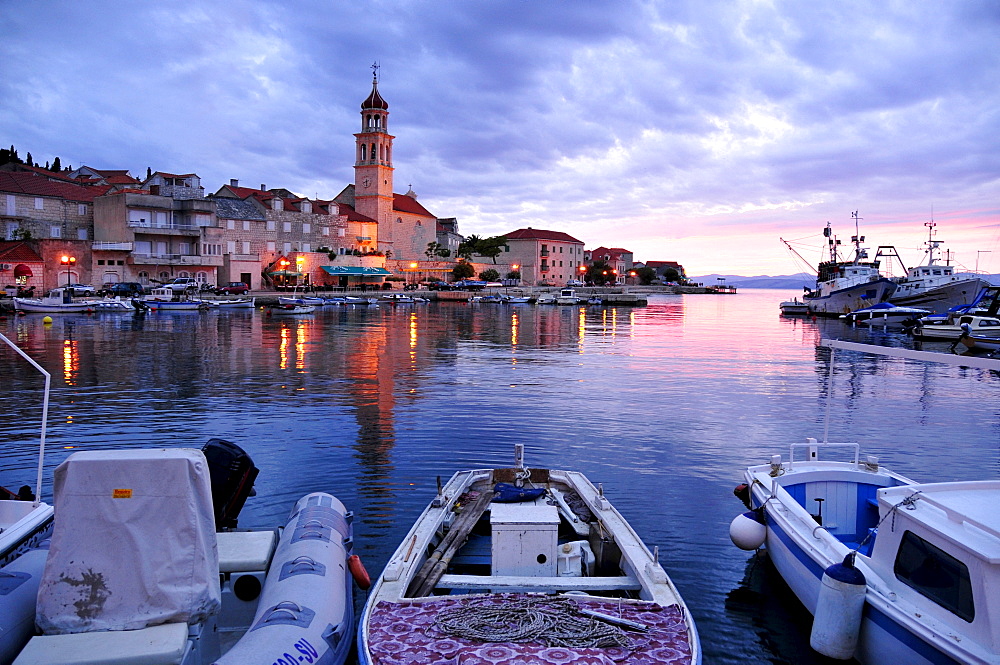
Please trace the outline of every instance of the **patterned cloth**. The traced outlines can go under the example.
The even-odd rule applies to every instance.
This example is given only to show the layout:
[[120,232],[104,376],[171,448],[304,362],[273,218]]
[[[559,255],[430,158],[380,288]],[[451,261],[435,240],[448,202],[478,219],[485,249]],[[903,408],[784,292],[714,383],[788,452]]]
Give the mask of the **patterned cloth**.
[[[549,647],[539,643],[485,643],[450,637],[435,627],[435,617],[440,612],[484,602],[484,596],[461,597],[450,596],[426,602],[379,602],[370,615],[368,641],[371,651],[373,665],[686,665],[691,663],[691,649],[688,640],[688,630],[681,609],[675,605],[664,607],[652,602],[630,601],[619,603],[615,600],[586,597],[573,598],[580,608],[649,625],[646,632],[627,631],[634,646],[630,649],[616,647],[570,649],[559,647]],[[499,605],[512,599],[523,598],[525,594],[497,594],[486,598]]]

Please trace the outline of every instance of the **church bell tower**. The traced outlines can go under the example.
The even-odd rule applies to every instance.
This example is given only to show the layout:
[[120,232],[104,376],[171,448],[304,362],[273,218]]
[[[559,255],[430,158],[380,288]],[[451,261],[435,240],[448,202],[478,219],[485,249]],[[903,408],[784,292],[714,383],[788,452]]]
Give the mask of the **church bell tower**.
[[355,192],[355,209],[360,213],[376,220],[380,227],[380,239],[388,231],[391,236],[391,217],[393,209],[393,184],[392,145],[394,137],[387,131],[388,105],[378,92],[378,64],[373,69],[373,90],[361,106],[362,128],[356,135]]

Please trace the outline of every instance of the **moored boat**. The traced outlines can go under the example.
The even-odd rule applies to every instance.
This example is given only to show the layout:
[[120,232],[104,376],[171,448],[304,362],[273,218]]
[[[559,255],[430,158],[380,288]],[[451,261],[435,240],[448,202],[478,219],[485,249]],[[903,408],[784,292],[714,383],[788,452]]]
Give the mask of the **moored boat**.
[[796,298],[790,300],[782,301],[779,305],[780,314],[787,316],[798,315],[804,315],[809,313],[808,304]]
[[305,495],[295,504],[282,530],[268,529],[215,531],[216,524],[232,523],[253,483],[256,469],[233,458],[216,465],[207,451],[187,449],[76,452],[55,470],[56,509],[59,514],[40,576],[36,605],[29,611],[39,631],[18,651],[16,665],[62,665],[88,663],[172,663],[183,665],[325,662],[343,664],[350,649],[353,622],[352,585],[349,564],[352,539],[351,515],[334,496],[320,492]]
[[243,297],[241,298],[235,298],[211,301],[215,304],[215,306],[221,309],[253,309],[257,300],[253,297]]
[[827,239],[828,260],[821,262],[818,267],[815,288],[804,294],[803,298],[811,314],[834,317],[887,300],[896,288],[896,283],[882,276],[879,271],[879,260],[868,261],[867,249],[861,246],[865,238],[859,234],[857,211],[852,214],[857,230],[851,241],[855,248],[853,257],[849,260],[841,260],[839,253],[840,242],[833,233],[829,221],[824,229],[824,235]]
[[302,315],[311,314],[315,311],[316,307],[315,305],[308,305],[284,304],[280,303],[268,308],[268,313],[272,315]]
[[[519,445],[515,467],[459,471],[439,490],[388,562],[370,594],[359,626],[358,661],[366,665],[475,662],[506,663],[700,663],[701,653],[696,627],[681,597],[657,559],[605,495],[580,472],[524,468]],[[520,622],[538,629],[514,635],[505,627]]]
[[580,304],[582,299],[577,295],[575,289],[571,288],[565,288],[560,290],[559,294],[555,300],[555,304],[560,305],[576,305]]
[[[814,615],[810,643],[815,650],[833,659],[856,659],[865,665],[902,662],[908,665],[1000,662],[1000,644],[996,641],[1000,596],[992,591],[1000,582],[1000,518],[993,508],[1000,499],[1000,481],[919,483],[883,467],[874,456],[861,457],[859,444],[809,441],[791,445],[787,457],[773,455],[768,463],[748,467],[737,493],[751,510],[734,519],[729,534],[741,549],[765,548],[769,559],[807,610]],[[1000,361],[828,340],[825,347],[986,369],[1000,369]],[[848,452],[847,459],[833,459],[832,453]]]
[[897,286],[888,301],[897,305],[928,309],[935,314],[945,313],[950,307],[970,302],[982,289],[991,286],[988,281],[973,273],[956,273],[953,266],[940,263],[939,255],[942,242],[934,239],[936,223],[932,221],[926,223],[929,234],[926,244],[925,263],[908,269],[906,276],[897,280]]
[[74,300],[72,290],[64,288],[54,288],[41,298],[27,298],[13,297],[15,310],[26,313],[80,313],[94,311],[94,305],[92,300]]
[[160,287],[153,290],[141,301],[152,310],[167,311],[204,311],[211,307],[208,302],[200,299],[191,299],[186,292],[176,292],[169,287]]
[[840,318],[851,324],[877,326],[900,326],[930,314],[929,310],[910,307],[897,306],[890,303],[879,303],[874,305],[856,310],[848,314],[842,315]]

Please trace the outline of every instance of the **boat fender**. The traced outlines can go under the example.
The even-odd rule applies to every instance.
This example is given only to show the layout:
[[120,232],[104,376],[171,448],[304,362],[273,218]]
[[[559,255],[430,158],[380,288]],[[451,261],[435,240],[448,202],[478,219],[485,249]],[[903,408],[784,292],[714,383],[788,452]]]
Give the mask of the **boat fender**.
[[765,519],[761,509],[745,511],[739,515],[730,524],[730,537],[733,543],[740,549],[749,551],[758,549],[764,544],[766,537],[766,528]]
[[363,563],[358,555],[354,554],[347,559],[348,568],[355,582],[363,590],[368,590],[371,585],[370,577]]
[[824,572],[817,602],[810,639],[810,645],[815,651],[834,659],[847,660],[853,657],[857,645],[861,624],[867,586],[864,574],[854,566],[856,552],[851,551],[841,563],[830,566]]

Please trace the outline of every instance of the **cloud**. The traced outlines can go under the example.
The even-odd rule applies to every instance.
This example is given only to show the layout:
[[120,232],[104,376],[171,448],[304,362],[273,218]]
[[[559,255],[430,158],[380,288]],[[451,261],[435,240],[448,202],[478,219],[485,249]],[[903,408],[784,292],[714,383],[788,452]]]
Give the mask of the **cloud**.
[[176,6],[106,3],[7,3],[0,83],[0,138],[43,161],[58,155],[65,164],[197,172],[210,192],[233,178],[329,199],[353,179],[354,140],[361,102],[370,91],[372,62],[379,61],[380,90],[389,103],[397,192],[413,185],[424,205],[440,216],[458,216],[462,231],[487,236],[530,225],[569,232],[592,246],[631,243],[640,258],[678,260],[697,272],[781,273],[789,266],[776,234],[817,230],[829,219],[846,226],[856,209],[874,226],[869,235],[892,245],[901,225],[920,231],[933,210],[947,217],[948,237],[968,263],[997,241],[999,48],[1000,8],[985,0],[960,3],[803,3],[780,0],[583,2],[513,1],[491,3],[399,1],[342,4],[316,0],[293,4],[244,1]]

